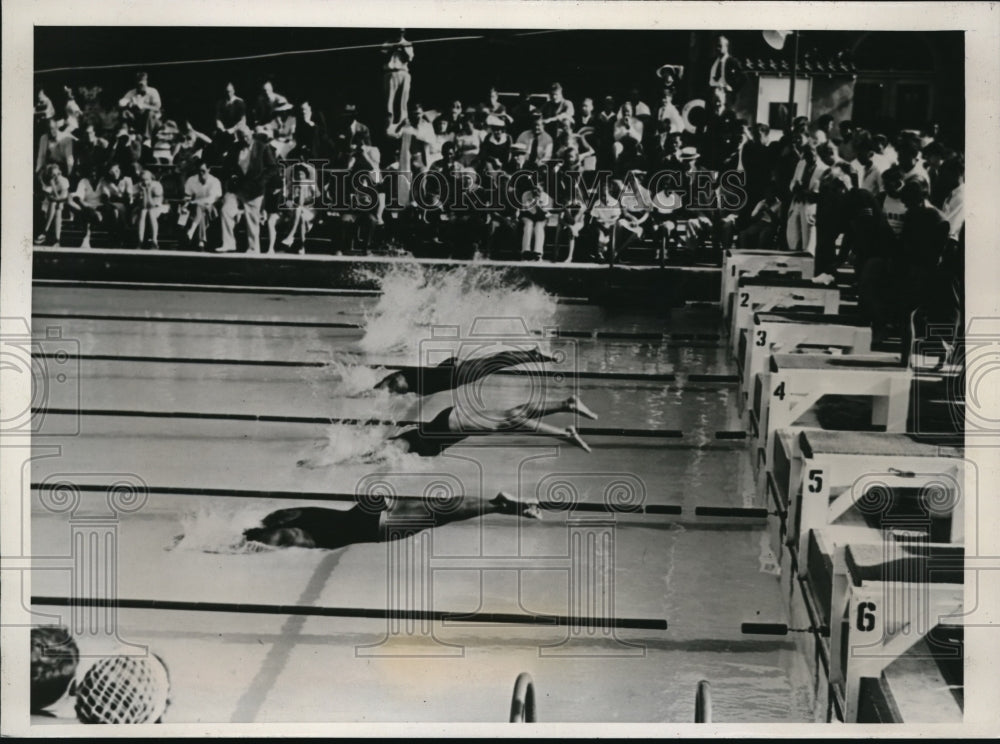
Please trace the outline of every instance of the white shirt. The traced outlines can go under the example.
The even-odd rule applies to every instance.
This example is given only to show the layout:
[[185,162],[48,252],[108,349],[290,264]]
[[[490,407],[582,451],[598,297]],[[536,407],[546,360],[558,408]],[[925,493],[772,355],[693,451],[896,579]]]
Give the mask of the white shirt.
[[960,183],[951,193],[945,201],[943,205],[942,212],[945,218],[949,222],[950,228],[949,238],[957,241],[962,228],[964,225],[964,183]]
[[882,172],[874,160],[867,168],[856,159],[851,162],[851,166],[858,176],[858,182],[859,188],[866,190],[876,196],[882,192],[882,185],[881,178]]
[[898,236],[901,232],[904,217],[907,210],[906,206],[899,200],[891,196],[887,195],[883,204],[883,211],[887,221],[894,234]]
[[221,182],[214,175],[208,174],[205,183],[201,182],[197,174],[188,178],[185,183],[184,190],[185,195],[191,198],[194,203],[205,205],[213,204],[223,197],[223,192]]

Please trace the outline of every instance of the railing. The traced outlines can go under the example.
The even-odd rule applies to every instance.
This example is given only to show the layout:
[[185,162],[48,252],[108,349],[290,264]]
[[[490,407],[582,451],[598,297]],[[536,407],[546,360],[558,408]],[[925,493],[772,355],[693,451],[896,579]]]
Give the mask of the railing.
[[712,722],[712,706],[711,687],[708,681],[700,680],[697,686],[695,704],[695,723],[708,723]]
[[517,677],[514,688],[509,719],[511,723],[536,723],[535,697],[534,686],[532,678],[527,672],[523,672]]

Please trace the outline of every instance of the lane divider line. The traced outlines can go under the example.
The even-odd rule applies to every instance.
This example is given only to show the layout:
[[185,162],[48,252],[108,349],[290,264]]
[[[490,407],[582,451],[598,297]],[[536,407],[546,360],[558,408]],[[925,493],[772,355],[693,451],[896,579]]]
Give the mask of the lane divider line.
[[[414,420],[402,420],[396,421],[372,418],[281,416],[277,415],[170,411],[147,411],[116,409],[77,409],[38,407],[30,409],[33,415],[70,415],[104,417],[157,418],[217,421],[241,421],[261,423],[281,423],[319,425],[340,424],[362,426],[419,426],[422,422]],[[679,430],[634,429],[618,427],[598,428],[578,426],[577,430],[580,435],[661,438],[683,438],[683,432]],[[504,434],[533,435],[530,431],[493,432],[469,431],[469,436],[486,435],[495,433]]]
[[429,610],[394,610],[371,608],[262,604],[118,598],[113,600],[84,597],[32,596],[31,605],[42,606],[130,609],[277,615],[288,615],[435,622],[540,625],[554,627],[580,627],[657,630],[666,631],[669,625],[665,619],[651,618],[609,618],[563,615],[535,615],[523,613],[433,611]]
[[[173,486],[145,486],[145,492],[160,495],[206,497],[231,497],[257,499],[337,502],[356,504],[366,494],[327,492],[251,490],[245,489]],[[544,511],[561,512],[575,511],[629,515],[662,515],[679,516],[685,513],[683,506],[676,504],[618,504],[603,502],[568,503],[543,499],[538,502],[538,507]],[[765,508],[712,506],[696,506],[694,516],[725,517],[743,519],[766,519],[768,512]],[[32,491],[43,492],[70,489],[80,493],[106,493],[115,484],[75,483],[57,479],[50,481],[30,483]],[[439,501],[424,496],[395,494],[391,497],[398,500],[429,503],[432,507]]]
[[[225,365],[242,366],[273,366],[284,367],[321,368],[330,366],[330,362],[322,361],[252,360],[242,359],[191,357],[169,357],[138,355],[77,354],[71,358],[86,361],[102,361],[147,363]],[[535,375],[555,378],[559,377],[567,378],[603,380],[631,380],[649,382],[676,382],[676,375],[672,373],[626,373],[579,371],[570,373],[557,370],[530,370],[513,368],[498,370],[491,374],[506,375]],[[364,366],[374,369],[398,370],[413,369],[412,365],[386,364],[365,364]],[[61,352],[43,352],[32,354],[39,358],[64,360],[65,354]]]
[[169,316],[140,316],[93,314],[61,313],[33,313],[33,318],[116,321],[127,322],[146,322],[212,324],[242,326],[284,327],[311,328],[331,328],[361,330],[362,325],[355,323],[267,320],[239,319],[229,318],[208,318]]
[[[81,288],[134,290],[143,291],[172,290],[242,294],[276,294],[331,296],[356,296],[379,297],[384,293],[380,290],[372,289],[329,288],[312,288],[251,286],[144,282],[143,283],[70,279],[40,279],[33,279],[32,286],[47,287],[57,287],[76,286]],[[556,304],[575,305],[586,305],[595,304],[585,297],[560,296],[555,298]]]

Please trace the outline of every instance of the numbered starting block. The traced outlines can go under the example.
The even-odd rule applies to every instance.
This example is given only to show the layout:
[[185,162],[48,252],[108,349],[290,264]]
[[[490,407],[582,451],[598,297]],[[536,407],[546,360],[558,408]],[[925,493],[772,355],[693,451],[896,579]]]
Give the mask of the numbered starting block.
[[[912,543],[887,540],[880,544],[858,544],[836,545],[834,552],[831,609],[834,620],[831,630],[830,688],[843,693],[844,722],[857,722],[862,678],[878,679],[888,667],[920,644],[925,663],[937,665],[934,657],[961,654],[961,648],[953,644],[942,646],[928,637],[938,625],[960,626],[963,609],[964,549],[960,546]],[[939,694],[951,698],[946,687]]]
[[786,274],[790,277],[812,277],[814,272],[815,257],[807,252],[796,252],[765,250],[760,251],[756,250],[745,251],[736,249],[727,249],[724,254],[723,261],[720,295],[720,301],[724,316],[727,321],[731,319],[733,299],[739,277],[745,274],[755,275],[760,272]]
[[871,351],[871,329],[864,320],[839,316],[817,315],[792,311],[754,312],[751,331],[743,337],[739,344],[737,360],[741,375],[742,387],[741,403],[745,404],[749,397],[753,381],[757,373],[767,372],[770,359],[773,353],[815,353],[864,354]]
[[770,473],[773,462],[775,434],[778,430],[792,427],[821,428],[815,414],[815,406],[825,395],[872,397],[871,425],[890,433],[904,433],[906,429],[913,371],[901,366],[893,355],[862,355],[834,356],[811,354],[776,354],[771,357],[768,376],[758,375],[750,414],[756,465],[762,455]]
[[[962,544],[964,535],[964,460],[960,449],[921,443],[904,434],[803,430],[796,436],[798,452],[784,453],[789,439],[783,439],[783,454],[790,455],[788,474],[775,467],[774,481],[787,477],[789,485],[788,543],[797,546],[799,556],[807,555],[809,531],[822,529],[836,540],[838,521],[852,513],[855,519],[877,529],[899,529],[937,543]],[[806,563],[802,560],[799,567],[804,575]]]
[[818,284],[808,280],[792,279],[777,279],[769,277],[744,277],[738,279],[730,329],[730,355],[737,360],[741,344],[747,343],[743,337],[750,329],[755,313],[778,309],[813,308],[826,315],[836,315],[840,307],[840,289],[835,285]]

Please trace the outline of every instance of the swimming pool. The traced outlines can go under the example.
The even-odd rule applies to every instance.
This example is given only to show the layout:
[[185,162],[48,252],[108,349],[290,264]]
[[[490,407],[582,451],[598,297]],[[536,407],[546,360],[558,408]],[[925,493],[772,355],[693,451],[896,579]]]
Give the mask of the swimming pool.
[[[89,625],[80,650],[146,643],[169,663],[173,687],[166,721],[503,721],[516,674],[528,670],[535,680],[540,720],[576,722],[692,722],[696,686],[702,678],[712,683],[715,722],[800,722],[814,719],[803,663],[790,638],[742,635],[745,621],[785,622],[786,616],[736,405],[736,377],[722,346],[718,308],[689,305],[665,315],[620,311],[546,294],[488,271],[466,269],[428,274],[412,267],[385,276],[382,293],[174,289],[39,281],[34,289],[34,336],[58,336],[78,350],[78,365],[45,358],[46,396],[40,400],[32,470],[32,542],[34,555],[72,556],[79,534],[102,517],[118,585],[71,586],[69,571],[34,572],[35,610]],[[242,529],[273,509],[304,503],[343,507],[373,482],[402,496],[468,493],[488,498],[502,490],[544,502],[542,522],[494,515],[428,530],[399,542],[358,544],[334,551],[290,550],[249,554],[227,550]],[[601,417],[576,422],[592,454],[542,436],[514,432],[470,437],[437,458],[391,455],[374,466],[361,455],[383,445],[395,422],[425,421],[455,402],[491,409],[577,394]],[[392,368],[509,345],[533,345],[558,353],[559,363],[491,375],[468,389],[425,396],[376,394],[370,387]],[[122,605],[113,619],[88,608],[53,608],[73,593],[115,592]],[[107,493],[115,482],[131,496],[109,512]],[[547,418],[558,426],[574,423],[571,413]],[[705,506],[725,508],[713,517],[694,513]]]

